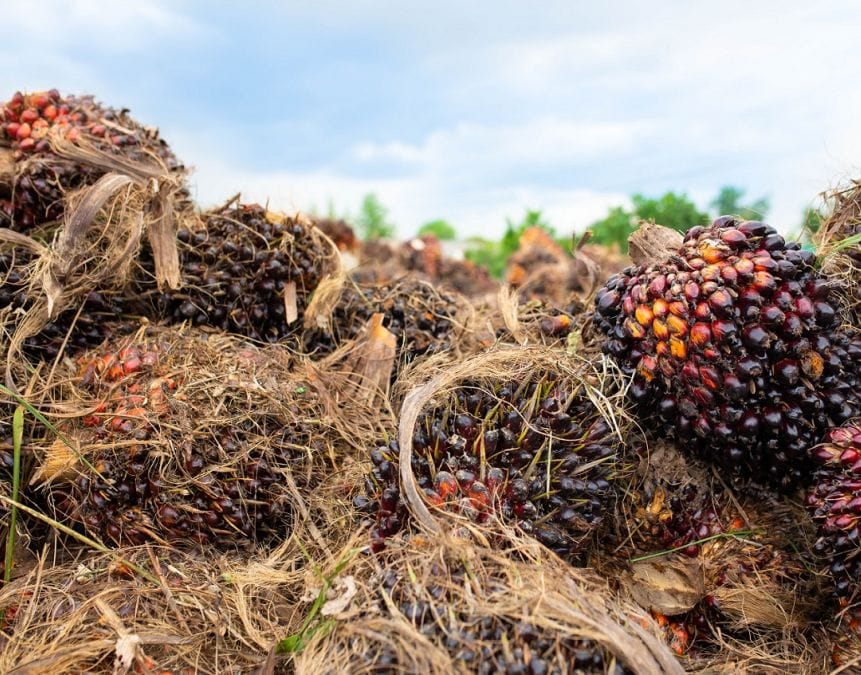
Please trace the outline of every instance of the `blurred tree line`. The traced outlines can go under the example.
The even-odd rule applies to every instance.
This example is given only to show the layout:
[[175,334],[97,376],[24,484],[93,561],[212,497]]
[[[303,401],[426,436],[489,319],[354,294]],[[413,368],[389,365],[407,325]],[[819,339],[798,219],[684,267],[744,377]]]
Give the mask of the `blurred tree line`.
[[[701,211],[685,193],[668,192],[661,196],[651,197],[639,193],[632,196],[629,205],[610,208],[606,216],[588,226],[591,242],[615,248],[626,254],[628,238],[641,221],[652,221],[682,232],[696,225],[706,224],[717,215],[737,215],[747,219],[765,220],[771,205],[767,197],[762,197],[753,201],[745,201],[745,191],[735,186],[724,186],[710,203],[708,211]],[[520,220],[507,219],[505,232],[499,240],[476,237],[466,240],[465,258],[487,268],[493,276],[500,278],[504,275],[508,259],[517,249],[521,235],[530,227],[542,228],[566,250],[570,251],[573,245],[574,236],[560,236],[540,210],[527,209]],[[373,193],[364,197],[358,214],[354,217],[345,217],[355,228],[359,237],[365,240],[393,238],[396,232],[396,226],[390,221],[388,211]],[[443,241],[458,240],[457,229],[446,220],[438,219],[421,225],[417,235],[433,235]],[[796,229],[800,233],[812,233],[818,229],[822,214],[814,209],[808,209],[803,213],[802,221]],[[334,216],[332,205],[329,204],[329,218]]]

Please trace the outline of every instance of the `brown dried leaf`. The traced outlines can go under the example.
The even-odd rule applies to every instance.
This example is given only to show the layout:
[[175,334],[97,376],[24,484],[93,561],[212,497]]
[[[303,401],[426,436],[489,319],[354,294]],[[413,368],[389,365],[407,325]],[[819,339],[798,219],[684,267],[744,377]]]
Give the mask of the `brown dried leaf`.
[[630,593],[641,606],[668,615],[680,614],[691,609],[703,598],[705,591],[702,565],[697,561],[674,560],[670,561],[654,560],[646,560],[634,564],[630,573],[624,580]]
[[675,230],[649,222],[642,222],[639,227],[629,238],[629,254],[635,265],[649,264],[654,261],[664,260],[677,253],[683,242],[683,235]]

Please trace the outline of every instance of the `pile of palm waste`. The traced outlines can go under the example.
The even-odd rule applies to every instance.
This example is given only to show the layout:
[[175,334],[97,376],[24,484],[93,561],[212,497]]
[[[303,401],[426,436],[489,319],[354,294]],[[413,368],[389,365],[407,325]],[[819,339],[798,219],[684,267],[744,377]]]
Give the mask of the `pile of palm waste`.
[[0,132],[0,527],[0,671],[14,673],[344,673],[861,673],[861,195],[857,182],[826,196],[829,212],[809,244],[791,241],[767,224],[725,216],[680,234],[647,222],[631,237],[630,262],[581,240],[567,253],[540,231],[525,231],[502,284],[476,266],[451,259],[430,235],[401,244],[357,242],[347,223],[276,212],[233,196],[216,208],[200,209],[189,199],[185,169],[156,130],[92,98],[49,92],[14,95],[4,106]]

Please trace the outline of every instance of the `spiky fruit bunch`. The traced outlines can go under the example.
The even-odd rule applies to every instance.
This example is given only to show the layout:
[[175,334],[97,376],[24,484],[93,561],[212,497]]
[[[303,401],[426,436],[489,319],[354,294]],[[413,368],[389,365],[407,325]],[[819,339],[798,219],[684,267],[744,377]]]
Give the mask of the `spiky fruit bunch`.
[[[814,476],[813,485],[808,492],[806,502],[808,510],[818,527],[819,536],[815,545],[815,551],[829,563],[831,573],[834,578],[839,598],[845,603],[854,602],[861,603],[861,506],[861,425],[857,422],[830,430],[824,443],[812,449],[810,454],[821,467]],[[861,619],[861,608],[858,609],[856,620]]]
[[[183,397],[178,395],[182,376],[170,363],[168,345],[145,341],[81,358],[75,385],[80,394],[93,397],[92,412],[81,419],[81,425],[65,429],[65,434],[77,439],[82,447],[90,448],[71,474],[61,468],[62,462],[49,453],[42,470],[47,475],[50,500],[59,514],[83,526],[92,536],[117,545],[138,544],[151,540],[183,545],[208,543],[230,547],[287,535],[290,515],[279,479],[279,462],[289,461],[288,432],[262,417],[198,428],[204,410],[194,410],[189,418],[178,414]],[[54,453],[69,459],[69,451],[55,444]],[[258,434],[270,433],[264,444]]]
[[306,332],[304,339],[305,349],[316,356],[330,353],[345,341],[358,337],[365,328],[373,315],[379,313],[383,314],[383,326],[396,336],[398,354],[398,362],[404,365],[423,355],[450,349],[455,317],[458,309],[455,298],[412,276],[406,276],[394,283],[363,285],[347,283],[331,317],[331,331],[316,329]]
[[68,190],[91,184],[105,173],[105,169],[62,158],[52,150],[51,139],[55,136],[73,143],[86,142],[99,149],[127,159],[161,163],[167,172],[182,172],[182,166],[155,129],[143,127],[129,116],[128,111],[102,107],[90,96],[61,96],[57,90],[27,94],[18,92],[3,105],[0,126],[0,149],[6,148],[12,157],[1,170],[7,174],[0,177],[0,220],[5,220],[4,226],[20,231],[27,231],[42,223],[59,219],[63,212],[63,197]]
[[[73,356],[102,344],[108,338],[128,333],[137,328],[137,321],[125,321],[124,316],[128,311],[127,302],[119,295],[93,291],[86,296],[81,304],[63,311],[52,321],[46,324],[40,332],[26,339],[23,346],[25,357],[52,361],[62,352]],[[32,257],[24,248],[0,252],[0,323],[16,321],[16,312],[25,311],[33,304],[29,287]]]
[[[537,376],[525,382],[467,382],[458,387],[451,399],[424,410],[413,431],[411,466],[418,488],[430,505],[462,515],[473,522],[484,523],[496,519],[516,525],[558,554],[574,560],[583,553],[583,542],[598,529],[616,497],[615,481],[620,468],[619,441],[582,388],[547,377]],[[371,501],[360,497],[357,505],[375,515],[375,525],[371,533],[375,548],[381,548],[385,539],[400,530],[406,518],[406,507],[401,497],[399,478],[399,447],[396,440],[371,452],[373,470],[366,484]]]
[[765,224],[722,217],[708,227],[691,228],[676,254],[653,264],[630,267],[609,280],[597,296],[595,324],[606,337],[602,348],[634,376],[630,391],[644,415],[654,414],[662,421],[664,431],[733,474],[743,474],[784,487],[798,482],[811,467],[806,451],[830,423],[839,423],[858,412],[861,371],[861,337],[840,330],[829,284],[814,269],[815,257]]
[[[325,274],[331,270],[333,252],[311,225],[300,219],[272,214],[259,205],[236,205],[204,214],[199,229],[181,228],[178,233],[180,262],[183,286],[180,290],[156,291],[152,276],[138,281],[138,291],[146,302],[141,312],[177,323],[188,322],[194,325],[214,327],[263,342],[277,342],[294,334],[301,328],[303,316],[311,295]],[[153,262],[146,256],[142,265],[151,272]]]
[[[603,675],[623,675],[629,672],[596,642],[525,620],[520,620],[502,611],[484,614],[474,608],[468,608],[458,589],[473,587],[476,579],[465,564],[440,565],[435,563],[421,585],[412,582],[409,575],[392,569],[384,571],[379,580],[379,612],[385,616],[395,611],[416,627],[424,638],[450,657],[463,671],[483,674],[540,675],[569,673]],[[362,655],[363,666],[374,672],[394,673],[409,669],[410,664],[402,663],[397,652],[386,645],[373,644]]]

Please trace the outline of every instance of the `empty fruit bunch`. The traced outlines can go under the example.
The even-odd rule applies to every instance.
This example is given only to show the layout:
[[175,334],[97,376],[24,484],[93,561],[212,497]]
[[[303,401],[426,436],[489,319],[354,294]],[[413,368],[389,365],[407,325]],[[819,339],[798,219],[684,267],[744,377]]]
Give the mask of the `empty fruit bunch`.
[[723,217],[708,227],[694,227],[685,236],[682,246],[663,260],[631,267],[610,279],[596,297],[595,325],[604,336],[603,349],[634,377],[629,392],[645,416],[653,416],[664,432],[733,474],[742,474],[783,487],[799,483],[812,467],[806,451],[830,424],[838,424],[859,412],[859,386],[861,382],[861,336],[839,327],[837,305],[829,282],[815,270],[815,256],[762,223]]

